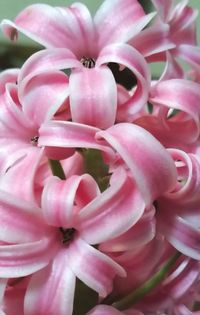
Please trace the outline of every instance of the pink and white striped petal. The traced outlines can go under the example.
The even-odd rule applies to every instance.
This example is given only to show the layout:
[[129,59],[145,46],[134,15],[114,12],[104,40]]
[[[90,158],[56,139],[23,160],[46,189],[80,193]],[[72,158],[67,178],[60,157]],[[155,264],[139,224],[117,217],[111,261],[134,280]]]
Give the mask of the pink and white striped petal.
[[[177,109],[183,111],[188,115],[183,120],[185,130],[187,130],[187,141],[194,142],[199,136],[199,122],[200,110],[197,105],[200,101],[200,88],[199,90],[200,85],[198,83],[183,79],[170,79],[172,80],[162,81],[153,86],[151,92],[150,96],[149,101],[153,104],[161,106],[163,105],[169,108]],[[169,126],[174,129],[174,133],[177,134],[179,133],[178,129],[179,125],[178,124],[174,124],[172,119],[172,124],[169,119],[168,122]],[[189,118],[187,117],[189,114]]]
[[115,238],[100,244],[99,249],[105,252],[120,252],[133,250],[143,246],[150,242],[155,236],[155,217],[154,219],[155,211],[153,206],[150,211],[146,211],[138,221],[126,232],[119,236]]
[[129,41],[129,44],[139,51],[144,57],[149,57],[151,61],[155,61],[153,55],[162,52],[166,52],[166,51],[175,47],[175,45],[171,40],[169,34],[169,27],[167,24],[161,23],[159,25],[156,23],[142,31]]
[[114,124],[116,118],[117,100],[117,89],[114,77],[110,69],[106,67],[96,67],[89,69],[84,67],[77,69],[73,70],[71,74],[69,79],[70,99],[70,104],[72,120],[76,122],[94,126],[102,129],[106,129]]
[[58,246],[55,242],[55,234],[52,233],[51,237],[46,238],[42,238],[38,241],[21,244],[9,245],[0,245],[0,278],[10,278],[21,277],[26,276],[32,274],[41,269],[45,267],[54,256],[57,250]]
[[106,297],[112,290],[113,284],[113,280],[117,274],[122,277],[126,276],[124,269],[113,260],[107,256],[86,243],[85,241],[78,237],[77,237],[69,244],[68,251],[69,258],[68,263],[71,269],[78,278],[82,281],[88,286],[94,290],[99,293],[100,297]]
[[114,1],[105,0],[98,10],[94,18],[94,22],[96,26],[99,38],[99,51],[106,45],[116,42],[125,42],[127,41],[141,31],[149,22],[153,18],[154,12],[146,16],[142,7],[137,0],[112,0]]
[[53,260],[51,264],[41,270],[33,275],[30,282],[25,296],[24,307],[25,314],[30,315],[47,315],[45,314],[54,315],[71,315],[73,311],[73,303],[76,277],[69,267],[68,251],[64,248],[58,252],[56,256]]
[[27,79],[25,84],[21,83],[18,91],[19,97],[20,103],[21,101],[23,111],[26,116],[35,123],[36,126],[40,126],[41,123],[52,118],[57,111],[67,99],[69,95],[68,82],[68,78],[63,72],[57,71],[50,71],[41,73],[37,76],[32,77],[28,82]]
[[1,95],[5,92],[6,84],[8,83],[12,83],[16,84],[17,80],[18,80],[18,76],[20,72],[20,70],[16,68],[12,68],[14,69],[10,69],[2,71],[0,75],[0,95]]
[[27,60],[22,67],[20,71],[19,78],[19,82],[23,82],[25,85],[24,80],[28,80],[28,81],[33,77],[44,72],[52,71],[52,72],[57,70],[64,69],[77,68],[82,66],[80,62],[81,61],[78,61],[76,57],[69,49],[65,48],[53,48],[49,49],[45,49],[35,53],[29,58]]
[[101,150],[107,154],[109,158],[114,158],[114,154],[113,150],[106,145],[98,143],[95,139],[95,136],[99,129],[95,127],[77,123],[72,122],[54,121],[50,121],[42,124],[39,130],[39,146],[59,147],[66,148],[92,148],[96,149]]
[[110,187],[87,205],[79,212],[78,217],[77,229],[78,229],[81,236],[85,241],[91,244],[96,244],[107,241],[116,237],[127,231],[130,228],[140,219],[144,211],[145,205],[143,199],[132,180],[127,175],[126,171],[121,168],[115,171],[114,179],[111,178]]
[[[12,195],[32,203],[32,204],[36,203],[34,192],[35,186],[35,176],[43,155],[43,150],[34,147],[27,150],[27,155],[22,157],[20,161],[16,161],[15,165],[14,165],[9,169],[7,171],[0,179],[0,189],[9,193],[11,192]],[[11,191],[12,186],[12,193]]]
[[41,210],[35,205],[29,202],[23,200],[19,198],[15,197],[9,193],[0,190],[0,214],[1,218],[0,235],[0,240],[7,243],[24,243],[36,240],[45,234],[49,230],[48,226],[45,227],[43,219],[41,215]]
[[[79,209],[89,202],[94,198],[100,193],[98,186],[93,178],[87,174],[80,176],[75,176],[75,175],[64,181],[54,177],[48,180],[48,181],[44,188],[42,196],[42,208],[44,217],[47,223],[53,226],[68,228],[75,227],[75,226]],[[59,200],[57,197],[59,194]]]
[[120,123],[104,131],[98,132],[96,136],[97,140],[104,139],[108,142],[113,149],[115,149],[130,170],[131,174],[139,189],[147,205],[149,205],[159,196],[173,189],[176,183],[176,170],[175,165],[169,154],[159,142],[149,133],[144,129],[136,125],[127,123]]
[[133,115],[139,111],[147,102],[150,85],[150,72],[147,64],[143,56],[139,52],[129,45],[125,44],[114,44],[107,46],[101,51],[96,63],[97,67],[110,62],[114,62],[124,66],[131,70],[131,71],[135,76],[137,80],[137,85],[132,96],[131,95],[130,99],[120,106],[120,111],[122,111],[121,116],[120,114],[122,120],[131,121],[133,120]]

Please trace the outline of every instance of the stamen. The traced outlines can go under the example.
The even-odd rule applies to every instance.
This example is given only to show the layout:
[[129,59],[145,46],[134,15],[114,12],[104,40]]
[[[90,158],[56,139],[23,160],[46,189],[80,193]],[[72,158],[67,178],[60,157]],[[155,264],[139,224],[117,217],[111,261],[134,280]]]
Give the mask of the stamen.
[[92,58],[85,57],[81,58],[80,62],[82,63],[84,67],[89,68],[94,68],[95,66],[95,60]]
[[59,227],[59,229],[62,234],[62,243],[65,244],[69,242],[72,238],[75,231],[75,229],[74,228],[64,229],[63,227]]
[[35,146],[38,144],[39,136],[35,136],[30,139],[30,143]]

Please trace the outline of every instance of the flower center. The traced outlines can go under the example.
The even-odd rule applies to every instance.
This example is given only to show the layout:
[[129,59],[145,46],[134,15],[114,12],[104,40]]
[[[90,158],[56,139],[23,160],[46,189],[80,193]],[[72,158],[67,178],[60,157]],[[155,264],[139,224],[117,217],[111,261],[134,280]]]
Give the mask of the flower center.
[[80,62],[82,63],[84,67],[89,68],[94,68],[95,66],[95,60],[92,58],[85,57],[81,58]]
[[63,227],[59,227],[59,231],[61,232],[62,236],[62,243],[64,244],[69,243],[69,242],[73,237],[74,234],[76,230],[74,228],[64,229]]
[[35,146],[39,143],[38,142],[39,136],[35,136],[30,139],[30,143]]

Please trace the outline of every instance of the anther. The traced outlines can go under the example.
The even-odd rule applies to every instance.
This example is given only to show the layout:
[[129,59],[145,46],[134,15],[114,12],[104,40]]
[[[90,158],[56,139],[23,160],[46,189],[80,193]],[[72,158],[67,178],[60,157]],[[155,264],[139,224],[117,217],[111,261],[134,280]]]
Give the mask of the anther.
[[95,66],[95,60],[92,58],[82,57],[84,58],[81,58],[80,62],[82,63],[84,67],[89,68],[94,68]]
[[31,144],[36,146],[38,143],[39,136],[35,136],[30,139]]
[[64,229],[63,227],[59,227],[59,229],[62,234],[62,243],[65,244],[69,242],[72,238],[75,231],[75,229],[74,228]]

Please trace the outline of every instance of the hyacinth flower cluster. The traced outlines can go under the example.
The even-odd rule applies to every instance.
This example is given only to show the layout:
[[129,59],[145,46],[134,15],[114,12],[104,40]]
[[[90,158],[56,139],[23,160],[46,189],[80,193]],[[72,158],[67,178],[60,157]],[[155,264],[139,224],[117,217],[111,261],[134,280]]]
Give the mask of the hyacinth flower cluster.
[[[200,314],[200,75],[200,51],[196,39],[196,22],[197,12],[184,0],[175,5],[172,0],[152,0],[154,12],[146,13],[138,0],[104,0],[93,18],[83,3],[75,3],[68,7],[54,7],[44,4],[34,4],[24,9],[13,21],[3,19],[1,26],[3,33],[12,40],[16,40],[21,32],[44,47],[28,58],[20,69],[8,69],[0,73],[0,281],[0,315],[143,315],[152,314],[183,315]],[[111,66],[117,64],[119,78],[126,70],[135,81],[130,89],[118,81]],[[153,77],[151,63],[162,62],[165,68],[158,78]]]

